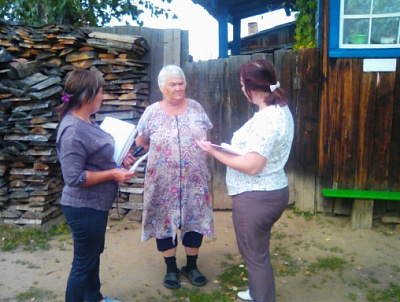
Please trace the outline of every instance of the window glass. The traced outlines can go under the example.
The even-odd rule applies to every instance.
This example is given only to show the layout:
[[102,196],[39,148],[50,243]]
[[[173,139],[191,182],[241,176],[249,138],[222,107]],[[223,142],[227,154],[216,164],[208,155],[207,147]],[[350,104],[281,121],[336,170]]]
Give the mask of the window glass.
[[364,0],[366,1],[360,0],[345,0],[344,3],[344,13],[345,15],[362,14],[369,14],[371,7],[371,1],[373,0]]
[[400,48],[399,36],[400,20],[400,0],[342,0],[340,15],[341,19],[339,31],[340,35],[340,48]]
[[379,14],[392,13],[396,13],[400,12],[400,0],[374,0],[373,5],[373,14]]

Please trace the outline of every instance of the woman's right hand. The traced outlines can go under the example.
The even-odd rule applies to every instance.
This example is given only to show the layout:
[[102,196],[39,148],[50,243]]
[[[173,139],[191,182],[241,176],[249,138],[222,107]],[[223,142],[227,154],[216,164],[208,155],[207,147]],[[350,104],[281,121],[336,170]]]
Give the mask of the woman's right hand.
[[135,171],[130,171],[123,168],[116,168],[114,169],[113,170],[113,177],[115,181],[120,182],[125,182],[131,180],[135,173]]
[[201,150],[209,155],[214,156],[215,152],[219,151],[213,146],[212,146],[210,141],[207,141],[205,137],[200,140],[197,140],[196,142],[198,146]]

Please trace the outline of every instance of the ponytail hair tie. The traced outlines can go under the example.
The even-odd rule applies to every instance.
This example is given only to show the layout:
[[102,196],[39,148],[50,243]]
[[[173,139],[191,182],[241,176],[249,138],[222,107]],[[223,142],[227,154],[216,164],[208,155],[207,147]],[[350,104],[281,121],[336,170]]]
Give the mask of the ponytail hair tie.
[[70,102],[70,95],[67,93],[65,93],[63,97],[60,99],[64,102],[68,102],[66,103]]
[[277,83],[274,85],[270,85],[270,89],[272,93],[273,92],[277,89],[275,88],[280,88],[280,83],[278,80]]

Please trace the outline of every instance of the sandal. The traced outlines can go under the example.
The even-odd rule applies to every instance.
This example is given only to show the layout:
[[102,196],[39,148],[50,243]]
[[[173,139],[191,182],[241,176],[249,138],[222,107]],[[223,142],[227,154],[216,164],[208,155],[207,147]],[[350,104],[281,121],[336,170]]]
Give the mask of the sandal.
[[185,270],[187,269],[186,266],[183,266],[181,270],[181,271],[184,276],[188,278],[190,283],[196,286],[204,286],[207,282],[207,280],[205,276],[197,269],[196,269],[189,271]]
[[181,287],[181,285],[179,281],[179,271],[177,272],[167,273],[164,278],[163,283],[164,286],[169,289],[177,289]]

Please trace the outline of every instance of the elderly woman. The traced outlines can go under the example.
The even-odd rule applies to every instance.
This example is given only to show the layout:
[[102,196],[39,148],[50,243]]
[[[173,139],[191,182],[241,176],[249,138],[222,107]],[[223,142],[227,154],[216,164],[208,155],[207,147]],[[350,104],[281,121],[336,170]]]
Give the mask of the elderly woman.
[[[204,286],[207,281],[205,277],[197,268],[197,259],[203,236],[213,236],[214,232],[212,210],[212,205],[208,189],[209,174],[205,155],[197,145],[195,141],[204,137],[208,130],[212,128],[212,124],[201,106],[197,101],[185,97],[186,81],[183,71],[177,66],[172,65],[162,68],[157,79],[164,99],[147,107],[137,125],[138,135],[136,139],[136,146],[145,146],[145,151],[149,150],[145,180],[144,203],[142,231],[142,241],[146,241],[151,238],[156,238],[157,248],[163,254],[167,268],[163,283],[168,289],[176,289],[180,287],[179,272],[175,258],[178,242],[176,233],[180,230],[180,238],[185,249],[187,257],[187,264],[181,268],[182,274],[188,278],[190,283],[196,286]],[[130,164],[134,159],[129,155],[125,160]]]

